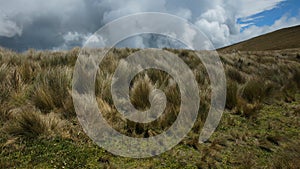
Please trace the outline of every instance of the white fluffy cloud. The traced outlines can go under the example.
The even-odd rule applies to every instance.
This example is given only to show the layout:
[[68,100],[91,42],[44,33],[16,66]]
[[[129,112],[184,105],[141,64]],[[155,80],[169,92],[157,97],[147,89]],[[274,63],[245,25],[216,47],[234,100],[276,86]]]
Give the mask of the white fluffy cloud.
[[229,12],[235,13],[236,17],[241,18],[249,16],[268,10],[272,9],[277,6],[280,2],[287,1],[285,0],[225,0],[223,1],[229,9],[227,10],[232,10]]
[[[240,33],[241,26],[250,26],[237,23],[237,19],[242,19],[250,21],[257,19],[252,17],[254,15],[270,9],[276,8],[279,3],[286,0],[242,0],[244,1],[236,0],[213,0],[212,2],[214,5],[207,9],[196,19],[195,23],[209,38],[217,48],[235,43],[240,40],[244,40],[252,37],[255,35],[259,35],[251,31],[261,31],[261,33],[265,33],[264,28],[257,27],[256,29],[251,28],[245,32]],[[271,26],[272,28],[275,26]]]
[[[89,41],[93,42],[94,40],[91,33],[85,34],[80,33],[76,32],[67,32],[66,34],[62,35],[63,37],[64,43],[59,46],[54,47],[51,49],[56,50],[68,50],[70,46],[83,46],[86,41],[90,38],[91,40]],[[97,43],[99,43],[98,40]]]
[[201,15],[195,23],[196,26],[204,33],[208,36],[208,37],[213,43],[216,46],[228,45],[229,41],[230,29],[227,23],[226,12],[223,7],[218,6],[217,5],[215,9],[209,9]]
[[[116,18],[129,14],[140,12],[147,12],[152,11],[166,12],[177,15],[186,19],[187,19],[196,25],[212,42],[216,47],[220,47],[232,44],[240,40],[244,40],[266,32],[265,30],[272,30],[291,25],[289,22],[282,22],[281,27],[274,25],[269,28],[263,27],[252,27],[247,31],[240,33],[240,28],[247,25],[238,24],[237,19],[242,19],[252,21],[258,18],[251,17],[254,15],[277,7],[277,5],[286,0],[242,0],[244,1],[236,0],[205,0],[195,3],[188,2],[183,3],[178,0],[147,1],[139,1],[131,0],[127,1],[105,0],[100,5],[110,8],[103,16],[103,21],[108,22]],[[141,38],[137,42],[142,43]],[[169,25],[173,27],[177,25]],[[144,47],[144,44],[140,45]]]

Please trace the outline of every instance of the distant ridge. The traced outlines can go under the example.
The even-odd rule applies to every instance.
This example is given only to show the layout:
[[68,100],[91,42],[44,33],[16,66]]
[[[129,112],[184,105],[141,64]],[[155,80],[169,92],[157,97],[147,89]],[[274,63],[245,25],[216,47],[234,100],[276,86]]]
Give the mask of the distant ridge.
[[300,48],[300,25],[292,27],[286,28],[262,35],[233,45],[218,49],[220,51],[230,51],[234,50],[245,51],[255,51],[276,50],[280,50],[287,49]]

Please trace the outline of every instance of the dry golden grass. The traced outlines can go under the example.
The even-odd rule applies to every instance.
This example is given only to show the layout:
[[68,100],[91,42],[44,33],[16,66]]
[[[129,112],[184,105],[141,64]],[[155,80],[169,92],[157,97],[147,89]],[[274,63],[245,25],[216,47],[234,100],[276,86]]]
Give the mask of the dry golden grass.
[[238,92],[238,86],[236,82],[228,81],[227,82],[227,87],[226,102],[226,108],[230,109],[230,110],[236,107],[237,105],[238,100],[237,96]]
[[[53,138],[57,137],[70,138],[75,142],[87,142],[88,138],[82,130],[76,116],[70,92],[71,86],[72,73],[79,50],[78,48],[67,52],[53,52],[47,51],[41,52],[32,50],[19,54],[0,48],[0,117],[1,131],[7,133],[8,137],[33,138],[40,139],[44,137]],[[227,77],[227,89],[226,112],[231,118],[225,119],[226,123],[217,130],[225,130],[232,126],[242,128],[244,124],[255,124],[255,120],[261,117],[260,113],[266,105],[272,104],[277,105],[291,104],[299,93],[300,61],[295,53],[299,51],[282,50],[284,51],[219,53],[223,62]],[[181,101],[179,87],[171,76],[164,72],[151,69],[141,72],[132,80],[129,91],[130,99],[133,105],[140,110],[146,110],[150,108],[149,93],[154,89],[160,89],[165,93],[167,100],[166,108],[163,114],[156,120],[148,124],[137,123],[124,119],[114,106],[111,94],[111,83],[114,72],[120,60],[137,50],[128,49],[112,49],[103,61],[96,77],[95,93],[99,107],[104,117],[113,128],[126,135],[134,137],[148,137],[157,135],[167,130],[174,122],[180,110]],[[216,140],[209,144],[210,146],[205,150],[198,144],[197,139],[210,107],[211,90],[208,75],[204,66],[193,51],[183,50],[165,49],[176,54],[184,60],[194,73],[200,92],[201,101],[197,120],[192,130],[182,143],[202,153],[212,154],[202,158],[205,162],[204,166],[213,167],[220,163],[222,148],[230,146],[234,147],[247,144],[257,146],[255,142],[249,142],[261,137],[246,131],[233,130],[226,136],[231,138],[221,140],[222,135]],[[276,158],[282,155],[288,159],[282,163],[293,168],[297,163],[292,162],[300,153],[293,148],[287,152],[281,151]],[[257,166],[257,161],[247,159],[250,154],[242,153],[244,160],[230,162],[230,165],[248,166],[252,165]],[[294,112],[285,112],[291,116],[298,116],[296,108]],[[0,167],[10,165],[0,161]],[[273,167],[283,167],[280,163]],[[235,142],[231,145],[227,145],[227,142]],[[278,57],[282,56],[286,53],[287,57]],[[274,124],[268,124],[271,128]],[[257,131],[262,134],[265,131]]]
[[[55,112],[68,119],[74,118],[75,114],[70,93],[71,85],[72,72],[79,49],[76,48],[68,52],[39,52],[32,50],[22,54],[18,54],[4,49],[1,50],[2,55],[0,71],[1,104],[7,108],[2,111],[3,119],[7,119],[5,115],[9,110],[24,105],[31,104],[43,113]],[[299,62],[291,58],[279,58],[271,52],[238,52],[233,54],[227,53],[220,53],[225,65],[226,73],[228,79],[226,108],[236,112],[241,112],[245,117],[249,117],[261,107],[260,104],[274,99],[289,101],[294,99],[294,95],[299,88]],[[150,91],[156,88],[163,90],[166,94],[168,103],[164,115],[155,122],[155,128],[148,128],[154,130],[163,131],[173,122],[177,115],[180,105],[180,93],[176,84],[169,75],[163,72],[150,69],[145,71],[134,79],[130,90],[130,98],[133,105],[138,109],[145,110],[150,107],[149,96]],[[138,49],[115,49],[111,50],[101,64],[101,70],[97,74],[95,91],[97,96],[106,107],[110,106],[111,112],[115,112],[110,92],[112,77],[120,59],[124,58]],[[197,58],[194,51],[166,49],[179,55],[191,68],[199,84],[200,94],[202,100],[199,112],[201,118],[196,122],[200,127],[204,119],[209,108],[210,97],[209,80],[205,68]],[[123,130],[127,123],[118,116],[110,119],[112,124],[114,120],[123,122],[119,130]],[[280,53],[286,53],[289,51],[283,51]]]
[[151,81],[147,74],[143,77],[138,78],[134,83],[130,91],[130,96],[132,104],[139,110],[146,110],[150,108],[150,103],[149,99],[150,93],[154,88],[154,86]]
[[233,68],[229,67],[226,71],[227,78],[228,76],[230,79],[235,81],[241,84],[245,83],[246,81],[245,77],[242,75],[241,74],[239,71]]
[[3,131],[13,136],[22,136],[31,138],[35,138],[41,136],[49,137],[50,136],[62,136],[63,134],[64,125],[66,125],[66,123],[57,116],[57,114],[52,113],[45,115],[41,114],[40,112],[28,110],[26,110],[14,115],[14,116],[9,123],[5,126],[4,127]]
[[41,73],[38,78],[38,82],[34,83],[34,88],[32,94],[32,101],[34,105],[42,111],[44,112],[57,111],[64,113],[64,112],[68,112],[66,115],[69,116],[68,114],[74,114],[71,95],[70,92],[71,84],[71,70],[67,68],[62,68],[58,67],[58,68],[46,71]]

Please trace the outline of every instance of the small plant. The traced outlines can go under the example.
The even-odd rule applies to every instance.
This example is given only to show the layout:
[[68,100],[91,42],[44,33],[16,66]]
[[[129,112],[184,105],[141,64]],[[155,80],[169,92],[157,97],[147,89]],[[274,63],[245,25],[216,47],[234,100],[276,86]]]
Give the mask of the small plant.
[[246,80],[241,74],[239,71],[233,68],[229,67],[226,72],[226,74],[230,79],[235,81],[241,84],[245,83],[246,81]]
[[53,134],[61,129],[60,125],[61,121],[60,119],[53,115],[43,115],[39,112],[33,111],[24,111],[17,115],[14,119],[14,121],[9,123],[4,129],[5,132],[13,136],[20,136],[29,137],[27,138],[37,137],[42,135],[46,136],[50,134]]
[[24,84],[21,78],[21,76],[18,70],[16,69],[14,69],[12,73],[8,79],[8,82],[11,87],[16,91],[20,90]]
[[226,103],[226,108],[230,109],[230,110],[234,108],[235,106],[236,108],[237,102],[237,98],[238,86],[236,82],[228,81],[227,88]]
[[109,104],[113,104],[113,102],[110,92],[111,94],[111,90],[112,76],[114,75],[107,73],[102,72],[104,71],[98,71],[98,73],[96,77],[95,88],[95,94],[100,97],[104,100],[108,102]]
[[295,69],[294,72],[293,79],[297,85],[298,89],[300,89],[300,69],[298,68],[299,69]]
[[9,66],[8,68],[7,64],[2,64],[0,67],[0,83],[2,83],[6,78],[9,72]]
[[254,119],[256,119],[260,109],[262,108],[262,105],[259,103],[255,103],[251,104],[246,104],[243,108],[243,110],[242,115],[247,118]]
[[237,100],[237,113],[246,118],[251,119],[256,119],[259,112],[262,108],[262,104],[258,102],[252,103],[247,103],[247,101],[240,97],[238,97]]
[[69,73],[68,75],[68,69],[58,68],[54,69],[52,69],[46,72],[42,73],[35,83],[32,99],[34,105],[44,112],[49,112],[52,110],[56,109],[60,109],[68,111],[70,111],[72,108],[71,96],[69,92],[70,88],[70,79],[71,77]]
[[34,62],[26,61],[19,67],[18,73],[19,71],[20,73],[21,78],[24,83],[31,83],[37,75],[37,72],[41,70],[40,69],[39,65],[35,64]]
[[3,108],[0,110],[0,125],[4,124],[4,123],[10,119],[10,114],[8,110]]
[[151,106],[149,100],[149,96],[150,92],[154,89],[154,85],[152,83],[150,79],[146,74],[144,77],[141,77],[134,82],[132,87],[130,91],[130,99],[132,103],[137,109],[141,110],[145,110]]
[[0,102],[1,103],[2,103],[9,98],[10,94],[12,90],[10,85],[5,81],[1,83],[0,81],[0,99],[1,97]]
[[256,101],[260,102],[264,100],[264,98],[265,98],[271,95],[274,88],[274,87],[275,86],[270,83],[265,82],[263,79],[259,78],[253,78],[247,82],[242,90],[241,96],[248,101],[248,102],[253,103]]

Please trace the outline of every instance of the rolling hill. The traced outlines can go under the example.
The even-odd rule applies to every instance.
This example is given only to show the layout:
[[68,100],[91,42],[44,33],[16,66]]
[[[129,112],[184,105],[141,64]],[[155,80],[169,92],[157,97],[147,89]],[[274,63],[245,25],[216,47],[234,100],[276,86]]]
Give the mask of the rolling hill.
[[222,48],[218,49],[221,51],[230,51],[234,50],[247,51],[257,51],[274,50],[291,49],[296,48],[300,48],[300,25],[292,27],[286,28],[279,30],[263,35],[242,42],[229,46]]

